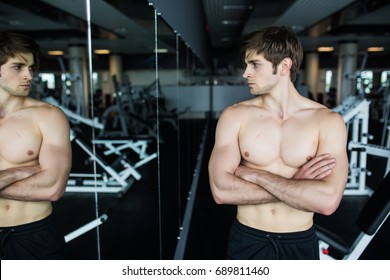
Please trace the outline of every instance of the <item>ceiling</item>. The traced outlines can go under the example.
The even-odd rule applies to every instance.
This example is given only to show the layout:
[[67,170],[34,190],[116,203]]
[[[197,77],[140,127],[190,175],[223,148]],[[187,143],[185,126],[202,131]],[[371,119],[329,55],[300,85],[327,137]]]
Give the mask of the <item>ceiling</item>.
[[[315,51],[318,46],[324,45],[337,47],[340,41],[357,40],[360,52],[364,52],[368,46],[384,46],[386,51],[380,54],[389,58],[390,44],[390,0],[339,0],[335,1],[311,0],[197,0],[203,9],[205,25],[204,30],[209,34],[210,50],[213,58],[223,55],[237,53],[242,37],[252,31],[271,25],[287,25],[296,31],[306,52]],[[0,30],[10,30],[27,33],[38,41],[44,53],[50,49],[66,50],[70,44],[85,44],[88,26],[85,2],[80,0],[33,0],[29,1],[13,0],[0,0]],[[154,38],[155,34],[154,9],[147,0],[91,0],[91,33],[94,48],[109,48],[112,52],[125,55],[152,54],[155,47]],[[168,49],[170,53],[175,53],[175,35],[163,20],[158,20],[158,47]]]

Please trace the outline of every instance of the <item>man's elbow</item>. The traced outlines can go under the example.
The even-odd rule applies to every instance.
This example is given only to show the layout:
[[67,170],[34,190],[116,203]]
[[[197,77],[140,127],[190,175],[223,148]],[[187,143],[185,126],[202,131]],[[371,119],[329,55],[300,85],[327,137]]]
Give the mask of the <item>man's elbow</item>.
[[332,215],[338,208],[340,204],[342,196],[343,195],[339,196],[335,195],[336,196],[330,197],[325,201],[324,202],[322,206],[319,210],[318,212],[323,215],[328,216]]
[[52,202],[58,201],[64,194],[66,189],[66,184],[62,183],[59,183],[51,188],[49,193],[48,196],[48,200]]
[[211,191],[212,195],[214,200],[216,204],[222,205],[225,204],[229,204],[229,203],[225,195],[224,196],[224,192],[220,190],[215,187],[213,188],[212,186]]
[[215,203],[220,205],[225,203],[223,201],[223,200],[221,196],[218,192],[219,191],[216,191],[212,189],[211,191],[213,199],[214,199]]
[[338,204],[337,206],[331,205],[327,205],[322,208],[321,208],[319,212],[323,215],[328,216],[332,215],[337,209],[338,208]]
[[58,190],[60,191],[56,191],[50,194],[49,198],[48,196],[49,201],[54,202],[58,201],[63,195],[65,192],[65,190]]

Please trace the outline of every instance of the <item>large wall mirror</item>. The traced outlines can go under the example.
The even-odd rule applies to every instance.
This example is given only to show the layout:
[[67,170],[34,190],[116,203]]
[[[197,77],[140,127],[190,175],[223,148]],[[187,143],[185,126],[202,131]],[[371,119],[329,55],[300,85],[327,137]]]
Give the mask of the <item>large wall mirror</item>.
[[32,37],[40,44],[42,53],[41,66],[35,78],[31,95],[61,108],[69,118],[72,134],[73,164],[66,193],[54,206],[62,226],[67,244],[66,259],[174,259],[183,230],[189,231],[184,221],[197,161],[197,154],[201,143],[206,121],[204,110],[199,110],[202,94],[195,99],[189,98],[195,85],[204,85],[203,90],[207,90],[208,79],[207,73],[195,77],[194,72],[205,67],[178,32],[168,25],[158,10],[146,0],[117,1],[67,1],[44,0],[40,1],[0,1],[0,29],[23,33]]

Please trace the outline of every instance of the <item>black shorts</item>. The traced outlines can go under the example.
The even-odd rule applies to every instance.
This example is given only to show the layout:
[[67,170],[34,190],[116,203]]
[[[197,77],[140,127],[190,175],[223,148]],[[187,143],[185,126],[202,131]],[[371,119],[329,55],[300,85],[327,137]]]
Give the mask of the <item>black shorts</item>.
[[229,236],[227,254],[227,259],[240,260],[314,260],[319,260],[319,251],[318,240],[314,226],[307,230],[298,232],[286,233],[276,233],[268,232],[252,228],[242,224],[236,219],[231,228]]
[[42,220],[26,224],[9,227],[0,227],[0,240],[1,244],[0,249],[0,256],[2,260],[41,260],[64,259],[65,238],[62,232],[56,222],[53,213]]

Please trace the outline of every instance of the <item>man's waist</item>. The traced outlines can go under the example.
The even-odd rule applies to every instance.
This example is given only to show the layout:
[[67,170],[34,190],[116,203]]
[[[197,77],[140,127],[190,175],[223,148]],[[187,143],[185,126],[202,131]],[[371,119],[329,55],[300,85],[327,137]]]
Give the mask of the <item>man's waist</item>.
[[4,227],[20,225],[35,222],[45,218],[52,213],[52,206],[51,202],[46,201],[38,202],[34,202],[18,201],[6,199],[0,199],[0,227]]
[[237,217],[238,221],[244,225],[261,230],[273,232],[294,232],[307,230],[313,226],[313,213],[301,211],[290,207],[282,203],[268,203],[270,204],[256,205],[252,205],[238,206],[238,210]]

